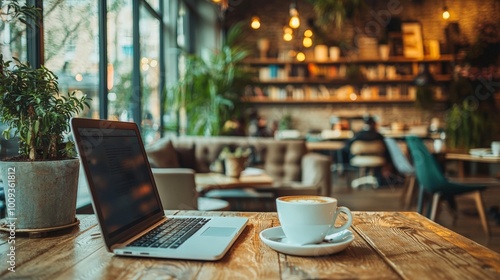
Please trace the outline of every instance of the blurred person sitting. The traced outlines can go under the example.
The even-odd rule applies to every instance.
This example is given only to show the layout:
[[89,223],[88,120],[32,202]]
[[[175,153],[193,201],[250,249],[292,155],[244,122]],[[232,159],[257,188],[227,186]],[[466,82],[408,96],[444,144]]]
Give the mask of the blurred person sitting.
[[[351,152],[351,148],[353,143],[360,140],[367,141],[381,141],[385,147],[384,136],[377,131],[377,124],[374,118],[370,114],[362,117],[364,122],[362,129],[358,132],[351,138],[345,142],[345,146],[339,151],[337,160],[344,166],[350,166],[350,161],[354,156]],[[375,168],[374,175],[379,179],[379,184],[383,185],[388,182],[384,182],[383,178],[387,178],[391,177],[393,168],[392,167],[392,161],[389,153],[386,147],[383,156],[385,159],[386,164],[381,168]]]

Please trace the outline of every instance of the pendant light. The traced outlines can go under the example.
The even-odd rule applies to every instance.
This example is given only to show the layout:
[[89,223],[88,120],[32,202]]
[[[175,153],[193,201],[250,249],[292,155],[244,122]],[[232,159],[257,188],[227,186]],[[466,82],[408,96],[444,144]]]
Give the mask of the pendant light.
[[293,1],[290,6],[290,11],[289,9],[290,16],[289,25],[291,28],[296,29],[299,27],[300,27],[300,22],[299,15],[295,1]]

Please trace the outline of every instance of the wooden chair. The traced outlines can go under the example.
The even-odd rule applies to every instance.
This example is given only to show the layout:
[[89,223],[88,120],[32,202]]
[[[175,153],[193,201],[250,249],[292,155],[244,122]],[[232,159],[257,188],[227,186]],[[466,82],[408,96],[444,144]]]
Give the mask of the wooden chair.
[[385,145],[383,141],[379,140],[368,141],[362,140],[358,140],[351,143],[350,151],[353,156],[350,160],[350,165],[354,166],[359,168],[360,172],[360,177],[354,179],[351,183],[351,188],[357,188],[362,185],[367,184],[371,185],[375,188],[378,188],[378,180],[373,174],[373,169],[378,167],[382,167],[385,163],[385,159],[383,155],[385,151]]

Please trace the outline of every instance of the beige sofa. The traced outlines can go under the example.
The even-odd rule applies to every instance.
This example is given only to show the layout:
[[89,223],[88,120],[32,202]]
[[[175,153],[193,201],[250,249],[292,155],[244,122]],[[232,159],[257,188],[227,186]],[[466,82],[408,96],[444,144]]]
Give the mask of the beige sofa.
[[211,172],[210,167],[217,159],[222,149],[227,146],[232,148],[241,147],[250,147],[252,151],[250,165],[261,168],[275,180],[273,186],[265,190],[259,189],[261,191],[272,191],[276,196],[302,194],[316,194],[330,196],[331,176],[330,169],[331,159],[324,155],[308,152],[304,140],[277,140],[270,138],[246,137],[216,137],[182,136],[180,137],[166,137],[146,147],[147,154],[152,167],[159,168],[189,168],[199,172]]

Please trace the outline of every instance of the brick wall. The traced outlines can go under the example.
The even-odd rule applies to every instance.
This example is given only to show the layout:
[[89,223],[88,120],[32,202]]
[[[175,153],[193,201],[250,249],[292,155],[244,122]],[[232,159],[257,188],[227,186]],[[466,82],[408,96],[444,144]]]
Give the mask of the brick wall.
[[[259,113],[265,116],[271,121],[276,120],[286,113],[292,114],[296,127],[304,132],[313,129],[329,128],[328,120],[331,115],[348,116],[370,113],[379,116],[384,123],[401,120],[410,125],[428,123],[432,117],[443,118],[445,111],[443,104],[438,105],[430,111],[421,111],[411,104],[334,104],[270,105],[264,105],[258,106]],[[399,17],[402,21],[417,20],[423,24],[423,40],[438,40],[442,44],[446,44],[444,30],[448,23],[442,19],[443,1],[427,0],[390,0],[384,1],[366,0],[368,7],[364,17],[354,23],[346,23],[341,32],[337,31],[332,24],[331,35],[337,38],[341,36],[351,42],[355,34],[366,33],[372,33],[377,28],[375,23],[384,23],[388,15],[387,11],[392,11],[391,17]],[[287,43],[282,39],[283,27],[287,22],[289,17],[288,12],[291,0],[229,0],[229,7],[227,15],[227,26],[239,20],[248,22],[243,41],[254,49],[254,55],[258,57],[257,41],[260,37],[270,39],[271,45],[271,53],[276,54],[279,50],[288,49],[301,44],[301,40],[294,40],[294,43]],[[458,22],[463,36],[470,42],[475,40],[477,24],[485,20],[497,22],[500,14],[500,0],[447,0],[446,3],[451,16],[448,22]],[[297,33],[301,36],[306,28],[308,18],[314,18],[315,14],[309,2],[304,0],[298,0],[298,9],[301,19],[301,27]],[[249,26],[251,16],[259,16],[261,21],[261,28],[253,31]]]

